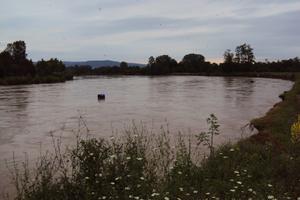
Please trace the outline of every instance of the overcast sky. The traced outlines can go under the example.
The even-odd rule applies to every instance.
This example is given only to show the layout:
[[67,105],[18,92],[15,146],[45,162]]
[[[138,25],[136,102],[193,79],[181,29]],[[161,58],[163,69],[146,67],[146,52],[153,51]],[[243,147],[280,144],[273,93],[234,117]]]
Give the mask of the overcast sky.
[[163,54],[167,54],[179,61],[186,53],[199,53],[205,56],[208,61],[222,61],[222,55],[226,49],[234,50],[236,46],[246,42],[251,45],[258,60],[268,59],[273,60],[300,56],[300,0],[294,0],[202,0],[1,0],[0,11],[0,49],[4,49],[7,43],[23,39],[27,45],[28,57],[36,61],[42,58],[47,59],[52,57],[72,61],[102,59],[122,60],[134,62],[146,63],[149,56],[157,56]]

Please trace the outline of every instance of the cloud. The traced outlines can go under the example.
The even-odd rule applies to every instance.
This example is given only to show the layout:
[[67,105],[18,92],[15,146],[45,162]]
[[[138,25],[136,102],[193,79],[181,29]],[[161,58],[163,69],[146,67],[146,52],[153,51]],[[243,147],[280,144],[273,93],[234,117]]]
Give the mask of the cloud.
[[186,53],[194,52],[201,53],[212,60],[221,59],[225,49],[229,48],[233,49],[241,43],[248,42],[254,47],[256,57],[260,59],[269,58],[273,59],[290,57],[299,55],[299,31],[298,20],[300,16],[300,2],[295,0],[287,1],[248,0],[244,1],[236,0],[230,1],[188,0],[184,1],[178,0],[91,0],[87,1],[77,0],[70,1],[64,0],[49,0],[45,1],[33,0],[20,1],[16,0],[2,2],[0,13],[1,40],[0,47],[3,48],[3,43],[21,39],[26,41],[30,57],[35,60],[55,56],[61,59],[78,60],[109,58],[113,59],[146,62],[150,55],[168,54],[180,60]]

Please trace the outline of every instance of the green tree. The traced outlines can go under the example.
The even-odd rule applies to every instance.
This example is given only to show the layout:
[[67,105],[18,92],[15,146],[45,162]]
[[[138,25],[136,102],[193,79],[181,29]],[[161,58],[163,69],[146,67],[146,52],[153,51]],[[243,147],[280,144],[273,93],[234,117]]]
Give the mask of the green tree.
[[150,67],[151,74],[155,75],[164,74],[168,74],[172,72],[173,72],[173,70],[177,65],[177,64],[176,60],[167,55],[161,55],[156,58],[155,61]]
[[248,44],[245,43],[241,45],[236,47],[235,53],[235,57],[234,60],[236,63],[245,64],[253,64],[255,61],[255,57],[253,52],[253,48]]
[[51,58],[50,60],[46,61],[42,59],[42,60],[37,62],[36,67],[37,74],[41,76],[51,75],[56,74],[60,74],[65,71],[65,66],[62,61],[59,61],[59,60],[55,58],[56,59]]
[[184,71],[191,72],[200,72],[205,71],[206,64],[205,61],[205,57],[203,55],[199,54],[196,54],[192,53],[184,56],[181,62],[182,66],[184,69]]
[[234,59],[234,55],[231,51],[230,49],[227,49],[224,53],[223,57],[224,55],[224,63],[233,63]]
[[150,56],[148,60],[148,65],[149,67],[155,63],[155,58],[152,56]]
[[123,69],[127,69],[128,67],[128,63],[123,61],[120,63],[120,68]]
[[26,60],[27,55],[26,52],[26,43],[23,41],[15,41],[15,42],[7,44],[7,46],[5,50],[5,52],[7,52],[12,56],[16,63],[20,63]]

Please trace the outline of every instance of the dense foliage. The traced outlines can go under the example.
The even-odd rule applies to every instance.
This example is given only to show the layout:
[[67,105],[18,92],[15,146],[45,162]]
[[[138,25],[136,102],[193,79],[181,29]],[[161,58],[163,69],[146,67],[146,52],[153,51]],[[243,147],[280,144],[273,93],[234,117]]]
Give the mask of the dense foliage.
[[298,57],[286,60],[280,60],[272,62],[267,61],[263,62],[255,62],[255,56],[252,47],[248,44],[243,44],[236,47],[235,52],[231,52],[229,49],[224,52],[224,62],[219,64],[207,62],[202,54],[195,54],[193,53],[185,55],[179,63],[173,58],[168,55],[161,55],[157,57],[149,56],[147,67],[128,67],[127,63],[122,62],[120,66],[92,68],[89,66],[74,66],[67,69],[76,75],[82,75],[93,74],[97,75],[108,74],[108,75],[115,74],[159,75],[166,75],[180,73],[215,75],[223,75],[235,73],[262,72],[300,72],[300,61]]
[[27,59],[26,49],[26,45],[24,41],[15,41],[15,42],[8,44],[5,50],[0,53],[0,84],[14,84],[31,83],[54,82],[60,82],[66,80],[67,77],[65,73],[65,66],[62,61],[55,59],[51,59],[47,61],[42,60],[37,62],[35,65],[31,60]]

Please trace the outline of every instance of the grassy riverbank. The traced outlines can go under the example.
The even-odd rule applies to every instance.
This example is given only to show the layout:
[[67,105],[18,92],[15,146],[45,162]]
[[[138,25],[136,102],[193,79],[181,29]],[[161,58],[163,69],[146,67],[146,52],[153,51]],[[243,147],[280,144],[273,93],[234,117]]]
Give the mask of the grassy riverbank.
[[23,200],[36,199],[163,199],[251,199],[295,199],[300,198],[300,144],[291,143],[290,127],[300,112],[300,76],[297,75],[292,89],[284,95],[284,100],[276,105],[263,117],[252,121],[253,126],[259,130],[258,134],[234,144],[227,144],[221,147],[210,157],[199,156],[199,150],[192,145],[196,139],[194,135],[188,138],[178,135],[175,143],[171,142],[170,135],[167,130],[152,136],[145,127],[138,128],[134,126],[124,134],[122,138],[111,138],[107,140],[97,139],[78,139],[77,145],[64,152],[56,146],[54,155],[49,155],[41,157],[37,164],[37,168],[31,172],[25,162],[25,170],[14,170],[14,176],[13,181],[17,190],[17,199]]

